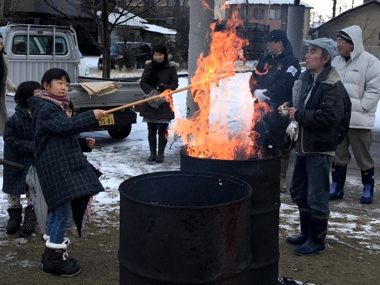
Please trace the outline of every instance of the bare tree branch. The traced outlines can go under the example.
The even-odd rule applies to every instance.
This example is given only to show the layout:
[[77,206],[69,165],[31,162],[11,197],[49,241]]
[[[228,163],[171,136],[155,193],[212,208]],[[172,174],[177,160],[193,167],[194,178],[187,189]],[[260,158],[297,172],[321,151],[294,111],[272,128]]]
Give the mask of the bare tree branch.
[[[109,54],[111,43],[110,35],[117,27],[125,24],[130,20],[139,16],[152,8],[152,6],[145,6],[145,1],[141,0],[120,1],[108,0],[83,0],[79,1],[71,0],[63,0],[58,4],[51,0],[42,0],[61,17],[76,25],[82,26],[93,43],[103,54],[103,71],[102,76],[109,79],[110,75],[111,64]],[[92,18],[97,26],[98,31],[102,34],[100,35],[101,42],[99,43],[87,29],[83,20],[84,17],[88,17]],[[153,3],[156,6],[162,3],[166,3],[166,0],[157,0]],[[144,6],[145,9],[141,9],[141,12],[134,14],[140,6]],[[114,21],[110,22],[109,17],[111,13],[114,17]],[[115,2],[122,2],[117,7]]]

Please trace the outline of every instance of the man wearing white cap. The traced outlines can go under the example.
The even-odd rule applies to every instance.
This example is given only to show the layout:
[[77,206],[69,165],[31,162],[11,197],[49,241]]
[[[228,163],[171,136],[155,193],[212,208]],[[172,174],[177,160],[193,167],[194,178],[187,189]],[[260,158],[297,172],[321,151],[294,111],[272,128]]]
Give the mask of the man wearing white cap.
[[301,245],[293,251],[298,255],[311,255],[323,252],[325,248],[325,238],[327,231],[329,212],[329,176],[332,162],[338,143],[339,138],[344,135],[342,125],[348,126],[349,118],[344,117],[345,97],[349,103],[349,98],[338,73],[330,64],[336,53],[336,46],[333,40],[325,38],[304,41],[310,44],[306,56],[306,69],[295,82],[293,88],[293,107],[288,107],[289,103],[284,103],[284,107],[277,109],[286,116],[297,126],[298,134],[295,138],[295,151],[294,170],[290,190],[292,201],[297,204],[299,209],[301,233],[296,237],[287,237],[288,243]]
[[340,74],[343,83],[351,99],[352,105],[351,119],[347,135],[342,143],[338,147],[334,159],[332,167],[332,186],[330,190],[330,200],[339,199],[343,199],[347,167],[351,159],[351,155],[349,151],[350,145],[355,158],[356,162],[361,171],[363,188],[360,202],[364,204],[369,204],[373,202],[374,188],[374,161],[370,153],[370,147],[372,143],[372,128],[374,127],[376,110],[380,96],[380,61],[374,56],[364,50],[362,35],[362,29],[358,26],[354,25],[343,29],[338,32],[336,43],[339,54],[333,61],[332,64]]

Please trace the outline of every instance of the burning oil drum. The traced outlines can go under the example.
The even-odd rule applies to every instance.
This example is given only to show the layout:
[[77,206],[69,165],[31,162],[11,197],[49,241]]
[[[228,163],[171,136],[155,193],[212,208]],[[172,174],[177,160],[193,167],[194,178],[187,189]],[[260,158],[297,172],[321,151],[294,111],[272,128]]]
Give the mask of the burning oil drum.
[[140,175],[129,179],[120,184],[120,246],[118,255],[120,266],[120,284],[127,285],[137,284],[142,285],[206,284],[211,285],[249,285],[250,247],[249,241],[250,221],[249,217],[251,189],[249,184],[235,177],[210,173],[202,173],[183,171],[167,171]]
[[193,157],[186,154],[186,146],[181,151],[181,158],[180,169],[186,171],[198,171],[204,173],[209,172],[227,174],[241,179],[249,184],[252,188],[251,203],[251,211],[250,248],[251,252],[250,281],[250,285],[278,285],[279,238],[280,179],[280,171],[281,153],[277,150],[273,149],[269,151],[268,156],[262,159],[240,160],[228,160],[208,159]]

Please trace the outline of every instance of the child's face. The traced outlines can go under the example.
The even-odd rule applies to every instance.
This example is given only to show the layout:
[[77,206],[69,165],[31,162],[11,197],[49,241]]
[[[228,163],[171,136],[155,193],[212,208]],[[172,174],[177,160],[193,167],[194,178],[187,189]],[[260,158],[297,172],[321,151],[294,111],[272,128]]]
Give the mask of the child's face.
[[38,95],[41,90],[42,89],[35,89],[34,92],[34,96]]
[[60,78],[62,79],[53,79],[49,84],[46,82],[44,82],[44,86],[45,90],[49,91],[54,94],[60,96],[62,96],[68,93],[68,87],[69,85],[65,77]]

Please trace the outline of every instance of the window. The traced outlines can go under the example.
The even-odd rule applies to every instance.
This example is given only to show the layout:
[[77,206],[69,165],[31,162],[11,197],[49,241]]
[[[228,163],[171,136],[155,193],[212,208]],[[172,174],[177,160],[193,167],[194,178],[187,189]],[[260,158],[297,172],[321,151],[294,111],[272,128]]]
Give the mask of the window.
[[240,9],[238,10],[239,14],[239,18],[242,19],[246,19],[246,13],[245,9]]
[[151,7],[153,7],[157,5],[158,3],[157,2],[159,1],[155,0],[149,0],[145,1],[146,4],[144,5]]
[[[55,47],[55,54],[58,55],[66,55],[68,51],[67,44],[64,38],[60,37],[55,37],[55,46],[53,44],[53,37],[49,36],[31,35],[29,38],[29,55],[52,55]],[[15,36],[13,41],[12,52],[19,55],[27,55],[28,39],[26,35],[22,35],[20,36]]]
[[264,19],[264,9],[254,9],[254,13],[253,18],[257,20],[261,20]]
[[270,9],[269,12],[269,19],[273,20],[274,19],[280,19],[281,17],[281,10],[277,9],[277,10]]

